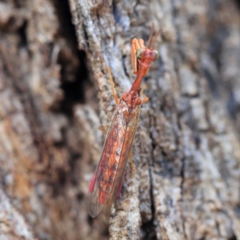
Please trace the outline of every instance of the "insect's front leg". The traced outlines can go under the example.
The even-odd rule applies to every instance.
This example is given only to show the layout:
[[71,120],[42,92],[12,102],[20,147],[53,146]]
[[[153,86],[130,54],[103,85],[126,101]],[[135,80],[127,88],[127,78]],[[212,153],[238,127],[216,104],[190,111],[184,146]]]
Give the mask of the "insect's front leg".
[[104,136],[104,138],[105,138],[107,134],[107,130],[109,126],[108,125],[106,126],[101,125],[101,127],[100,125],[98,129],[101,130],[101,131]]
[[142,104],[148,102],[149,100],[149,99],[144,93],[145,88],[146,90],[146,85],[143,85],[143,86],[140,91],[140,97],[143,97],[143,99],[141,99],[141,102]]

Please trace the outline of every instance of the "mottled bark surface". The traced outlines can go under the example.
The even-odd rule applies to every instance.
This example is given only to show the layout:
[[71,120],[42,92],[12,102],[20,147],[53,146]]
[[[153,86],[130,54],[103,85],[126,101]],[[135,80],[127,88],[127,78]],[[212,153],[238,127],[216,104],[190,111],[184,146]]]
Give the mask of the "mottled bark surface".
[[[1,180],[0,201],[0,239],[67,239],[71,240],[90,239],[177,239],[224,239],[231,240],[240,239],[240,40],[240,1],[226,0],[197,0],[147,1],[109,0],[105,1],[71,0],[56,1],[42,0],[2,0],[0,4],[0,173]],[[127,169],[122,192],[110,217],[109,225],[101,215],[95,219],[90,218],[87,211],[88,186],[100,156],[103,139],[99,126],[107,126],[115,107],[107,70],[110,66],[119,96],[130,87],[134,77],[130,63],[130,42],[133,37],[147,39],[153,22],[156,29],[162,28],[162,33],[154,48],[159,51],[160,57],[153,65],[144,81],[150,101],[142,106],[139,125],[133,147],[134,173]]]

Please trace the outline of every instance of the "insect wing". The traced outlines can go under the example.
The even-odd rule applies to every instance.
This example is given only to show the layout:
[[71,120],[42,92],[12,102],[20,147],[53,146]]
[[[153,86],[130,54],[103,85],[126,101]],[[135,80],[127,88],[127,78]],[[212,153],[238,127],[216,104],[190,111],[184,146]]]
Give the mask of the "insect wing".
[[[121,104],[119,104],[113,115],[112,120],[107,133],[101,157],[96,171],[91,182],[89,190],[89,213],[92,217],[96,217],[102,210],[105,206],[108,200],[111,190],[111,186],[113,186],[114,177],[114,173],[111,169],[110,166],[113,159],[112,149],[118,144],[118,136],[125,134],[123,132],[126,127],[124,124],[123,118],[121,112]],[[107,185],[108,189],[110,188],[109,192],[104,191],[104,187],[106,186],[104,179],[106,175],[109,175],[111,179],[109,181],[110,184]]]
[[110,195],[107,204],[106,211],[109,215],[111,208],[112,204],[119,195],[122,187],[125,169],[126,169],[127,162],[132,146],[138,124],[138,120],[140,112],[141,105],[138,105],[138,106],[133,109],[135,110],[129,111],[129,112],[128,116],[124,116],[127,123],[126,126],[124,137],[124,139],[121,151],[120,159],[118,167],[118,171],[116,173],[114,180],[112,191]]
[[100,161],[97,168],[96,172],[90,185],[89,192],[89,213],[92,217],[96,217],[105,207],[108,212],[110,212],[111,206],[117,195],[123,179],[123,175],[125,168],[137,127],[137,124],[141,105],[138,106],[130,113],[126,103],[121,100],[113,116],[112,121],[107,134]]

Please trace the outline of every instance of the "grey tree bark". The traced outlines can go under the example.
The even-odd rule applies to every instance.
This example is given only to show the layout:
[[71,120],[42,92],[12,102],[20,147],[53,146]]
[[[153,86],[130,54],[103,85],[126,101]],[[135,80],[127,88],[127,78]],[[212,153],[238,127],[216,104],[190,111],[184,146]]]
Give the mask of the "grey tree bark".
[[[40,0],[0,0],[0,178],[0,239],[68,239],[72,240],[87,239],[155,239],[168,240],[195,239],[240,239],[240,98],[240,6],[238,0],[170,0],[135,1],[103,0],[64,0],[60,1]],[[133,147],[134,173],[127,169],[122,192],[107,223],[102,215],[93,220],[88,216],[87,207],[88,186],[100,157],[104,137],[98,127],[108,125],[115,107],[107,70],[109,65],[119,95],[128,90],[134,78],[130,61],[131,39],[135,37],[147,40],[153,22],[156,30],[162,29],[161,37],[156,42],[155,49],[159,51],[160,59],[154,63],[144,81],[149,102],[142,106],[139,124]]]

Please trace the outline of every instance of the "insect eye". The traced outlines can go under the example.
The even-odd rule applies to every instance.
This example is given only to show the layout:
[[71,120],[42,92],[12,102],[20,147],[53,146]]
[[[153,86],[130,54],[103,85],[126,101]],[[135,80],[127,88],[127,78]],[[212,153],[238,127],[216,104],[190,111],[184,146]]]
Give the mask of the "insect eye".
[[157,60],[159,56],[159,54],[155,49],[154,51],[155,55],[155,59],[153,61]]
[[139,48],[136,53],[136,55],[137,59],[141,59],[142,58],[142,54],[144,50],[141,48]]

